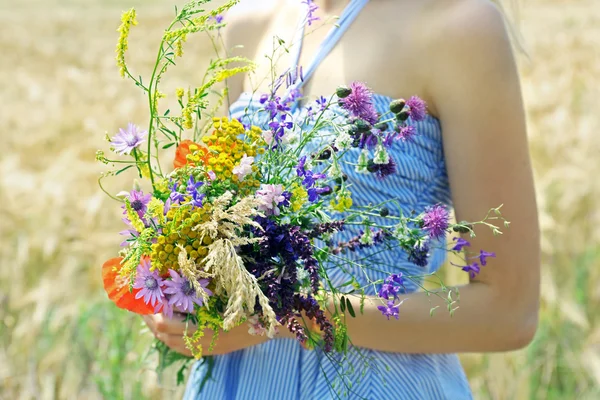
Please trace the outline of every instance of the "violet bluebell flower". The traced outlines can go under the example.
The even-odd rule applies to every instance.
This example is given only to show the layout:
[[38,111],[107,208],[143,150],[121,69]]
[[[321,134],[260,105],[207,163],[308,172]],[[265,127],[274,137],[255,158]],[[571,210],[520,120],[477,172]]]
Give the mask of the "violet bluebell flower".
[[382,305],[377,308],[381,311],[383,316],[386,316],[389,321],[390,317],[394,317],[399,320],[399,306],[395,305],[393,300],[389,300],[387,303],[387,306]]
[[197,191],[198,189],[204,185],[204,182],[198,181],[200,182],[196,182],[194,176],[190,176],[187,185],[186,189],[187,193],[193,196]]
[[190,199],[190,204],[191,204],[193,208],[199,208],[203,207],[203,198],[204,200],[206,194],[195,191],[193,194],[191,201]]
[[[185,277],[180,275],[170,268],[169,273],[172,279],[164,282],[165,286],[164,293],[171,295],[171,296],[167,304],[174,305],[179,311],[191,313],[194,311],[194,303],[201,307],[203,304],[203,300],[196,295],[196,292],[189,280]],[[209,281],[206,279],[200,279],[198,282],[209,297],[213,294],[207,287]]]
[[339,103],[341,107],[349,112],[354,117],[360,118],[372,124],[376,123],[379,118],[372,102],[372,92],[367,86],[360,82],[356,81],[350,84],[351,94],[346,97],[339,100]]
[[461,251],[463,248],[464,247],[470,246],[470,242],[460,237],[453,237],[453,241],[456,241],[456,243],[452,248],[451,250],[456,251]]
[[146,140],[147,131],[141,130],[139,127],[132,123],[129,123],[126,130],[120,128],[118,134],[114,136],[111,140],[111,144],[112,144],[116,153],[121,155],[125,154],[129,154],[136,148],[142,145]]
[[496,257],[496,254],[493,252],[487,252],[483,250],[480,250],[480,255],[478,256],[480,261],[481,265],[484,266],[488,263],[487,262],[486,258],[491,258]]
[[314,202],[318,200],[319,196],[323,194],[329,193],[331,192],[331,188],[327,187],[322,187],[316,188],[312,187],[314,188],[310,188],[307,190],[308,198],[309,202]]
[[321,96],[315,100],[316,103],[319,107],[319,111],[323,111],[326,108],[327,104],[327,99],[323,96]]
[[447,210],[444,206],[438,204],[431,207],[429,207],[425,210],[425,214],[423,216],[423,229],[428,233],[431,238],[436,239],[442,237],[445,233],[448,227],[449,214]]
[[311,26],[313,22],[320,20],[320,18],[314,15],[316,11],[319,7],[315,4],[314,4],[313,0],[303,0],[303,2],[302,3],[307,5],[308,6],[307,15],[307,22],[309,26]]
[[302,183],[306,188],[311,188],[316,182],[316,180],[322,179],[326,177],[326,175],[322,173],[313,173],[315,172],[308,170],[310,171],[305,171],[304,176]]
[[416,96],[412,96],[406,103],[409,108],[409,114],[412,120],[417,122],[425,119],[426,115],[426,105],[423,100]]
[[464,271],[469,273],[469,278],[474,279],[480,271],[480,267],[478,263],[476,262],[463,266],[458,265],[451,262],[452,265],[459,267]]
[[181,193],[178,192],[178,188],[179,184],[178,183],[174,183],[170,188],[171,192],[169,196],[169,200],[173,203],[175,203],[179,204],[185,201],[185,196]]
[[137,269],[136,279],[133,286],[134,289],[141,289],[134,298],[138,299],[143,297],[144,302],[154,307],[158,303],[163,303],[164,295],[162,288],[164,283],[162,279],[158,274],[158,270],[150,271],[151,264],[148,258],[142,260]]
[[404,282],[402,277],[402,273],[397,274],[393,274],[387,277],[381,287],[378,293],[379,297],[388,300],[391,298],[396,299],[398,295],[404,288]]
[[284,114],[279,117],[279,121],[274,120],[269,123],[269,126],[273,131],[278,139],[279,139],[284,136],[285,130],[286,129],[290,129],[294,126],[292,121],[286,121],[287,114]]
[[304,176],[306,171],[305,170],[305,166],[307,157],[306,156],[302,156],[299,160],[297,165],[296,168],[297,176],[300,177]]

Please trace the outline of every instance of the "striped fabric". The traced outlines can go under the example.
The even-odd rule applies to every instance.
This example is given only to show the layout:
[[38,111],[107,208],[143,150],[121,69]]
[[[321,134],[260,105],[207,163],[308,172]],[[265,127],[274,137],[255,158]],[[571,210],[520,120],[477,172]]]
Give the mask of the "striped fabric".
[[[379,352],[366,349],[352,349],[344,360],[318,351],[305,350],[295,340],[276,338],[263,344],[225,355],[216,356],[211,378],[199,394],[198,389],[207,371],[206,365],[199,362],[194,364],[183,400],[192,400],[333,399],[437,399],[459,400],[472,398],[467,380],[457,356],[453,354],[407,354]],[[442,146],[441,128],[438,119],[428,117],[415,125],[418,134],[409,144],[397,140],[389,151],[397,166],[397,172],[381,182],[370,175],[357,174],[353,168],[345,168],[354,204],[377,204],[394,197],[405,216],[413,210],[420,213],[429,205],[440,203],[450,205],[451,200]],[[345,255],[370,266],[366,272],[349,264],[343,268],[331,267],[328,272],[334,284],[340,285],[348,281],[348,274],[355,276],[362,285],[384,278],[391,272],[401,272],[405,275],[420,275],[437,270],[445,259],[444,241],[432,247],[430,263],[425,269],[408,262],[404,252],[396,248],[382,249],[376,247]],[[304,83],[306,81],[368,0],[352,0],[340,18],[339,32],[332,30],[313,61],[304,72]],[[257,98],[245,92],[230,108],[231,118],[240,118],[243,123],[266,127],[266,113],[255,112],[261,107]],[[372,99],[378,112],[387,113],[391,98],[375,94]],[[335,236],[340,240],[347,240],[359,232],[348,228]],[[348,161],[356,162],[360,150],[351,148],[346,155]],[[406,283],[406,292],[418,291],[420,280]],[[305,113],[307,108],[296,106],[291,110],[293,114]],[[376,295],[376,287],[367,286],[367,294]],[[391,215],[399,215],[400,209],[390,206]],[[370,257],[367,264],[363,258]]]

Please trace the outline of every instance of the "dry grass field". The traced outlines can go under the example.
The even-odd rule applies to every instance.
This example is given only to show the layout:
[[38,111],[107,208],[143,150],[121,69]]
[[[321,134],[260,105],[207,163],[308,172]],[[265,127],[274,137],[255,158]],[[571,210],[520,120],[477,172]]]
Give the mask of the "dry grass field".
[[[113,133],[128,121],[146,121],[146,102],[132,85],[121,80],[112,58],[120,12],[133,5],[138,8],[140,24],[132,33],[129,60],[141,74],[148,71],[161,30],[170,17],[172,0],[0,0],[0,400],[37,399],[106,399],[177,398],[179,391],[172,376],[159,381],[153,371],[154,359],[145,355],[151,336],[141,331],[140,319],[124,314],[108,303],[101,288],[100,264],[114,253],[120,228],[119,209],[99,189],[96,181],[103,167],[94,161],[95,149],[105,147],[103,132]],[[600,178],[600,2],[596,0],[523,0],[518,15],[526,53],[519,58],[529,119],[530,146],[534,161],[543,233],[543,297],[540,327],[534,343],[524,350],[505,354],[463,356],[476,399],[600,399]],[[207,43],[201,41],[188,47],[187,61],[169,78],[174,88],[179,78],[201,76],[202,58],[190,61],[190,52],[201,54]],[[111,180],[109,190],[116,191],[130,176]]]

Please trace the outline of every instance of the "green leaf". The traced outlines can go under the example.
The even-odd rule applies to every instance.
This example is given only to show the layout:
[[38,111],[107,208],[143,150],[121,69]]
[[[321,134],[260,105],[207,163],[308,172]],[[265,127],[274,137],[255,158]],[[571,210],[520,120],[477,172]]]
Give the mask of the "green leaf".
[[118,175],[126,170],[128,170],[128,169],[133,167],[135,165],[129,165],[119,170],[114,174],[117,175]]
[[346,299],[343,295],[340,300],[340,308],[342,313],[345,313],[346,307]]
[[167,109],[164,114],[164,116],[168,116],[170,112],[170,109]]
[[171,147],[176,144],[174,143],[176,142],[172,142],[170,143],[169,143],[163,146],[162,149],[166,149]]
[[356,316],[355,312],[351,303],[349,299],[346,298],[347,305],[348,311],[353,318],[357,317]]

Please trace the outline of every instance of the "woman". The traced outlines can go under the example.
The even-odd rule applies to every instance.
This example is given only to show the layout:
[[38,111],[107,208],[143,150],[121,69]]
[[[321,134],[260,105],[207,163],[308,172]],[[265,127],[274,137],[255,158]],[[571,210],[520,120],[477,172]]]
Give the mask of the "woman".
[[[341,14],[339,33],[326,37],[328,28],[315,30],[302,41],[299,65],[304,66],[303,95],[309,98],[334,92],[337,86],[356,81],[366,82],[375,94],[374,101],[379,112],[385,112],[390,99],[418,95],[426,101],[430,117],[418,125],[417,159],[392,153],[402,170],[414,171],[391,179],[383,197],[411,190],[404,205],[417,210],[436,201],[452,204],[457,220],[479,220],[492,207],[503,204],[502,213],[512,224],[501,237],[481,229],[472,241],[473,249],[493,249],[496,255],[467,286],[460,287],[460,308],[450,317],[442,300],[411,289],[403,297],[399,320],[382,318],[376,302],[366,303],[363,313],[347,321],[352,342],[364,355],[390,370],[367,367],[365,377],[354,371],[346,382],[355,382],[345,393],[350,398],[439,399],[467,399],[473,397],[455,352],[503,352],[524,347],[533,339],[537,324],[539,273],[540,266],[538,220],[517,69],[500,11],[488,0],[314,0],[322,20]],[[284,331],[274,339],[248,335],[246,325],[219,336],[212,379],[197,394],[206,366],[196,364],[186,391],[186,399],[313,399],[336,398],[336,391],[330,391],[328,379],[335,379],[335,367],[321,353],[304,349]],[[291,39],[302,8],[301,0],[244,0],[226,16],[228,24],[225,34],[227,47],[243,44],[239,54],[258,61],[257,76],[269,76],[270,63],[263,56],[272,52],[274,35]],[[145,317],[156,336],[174,350],[188,354],[182,340],[183,324],[158,315]],[[231,99],[241,98],[230,107],[233,117],[256,102],[245,91],[268,92],[269,80],[255,82],[241,76],[229,82]],[[408,269],[415,267],[394,253],[386,261]],[[364,201],[371,193],[357,191],[353,197],[356,202]],[[349,174],[355,185],[360,188],[362,176]],[[429,270],[437,269],[442,261],[433,257]],[[283,58],[278,65],[290,66],[295,60]],[[430,309],[437,306],[441,308],[430,317]]]

